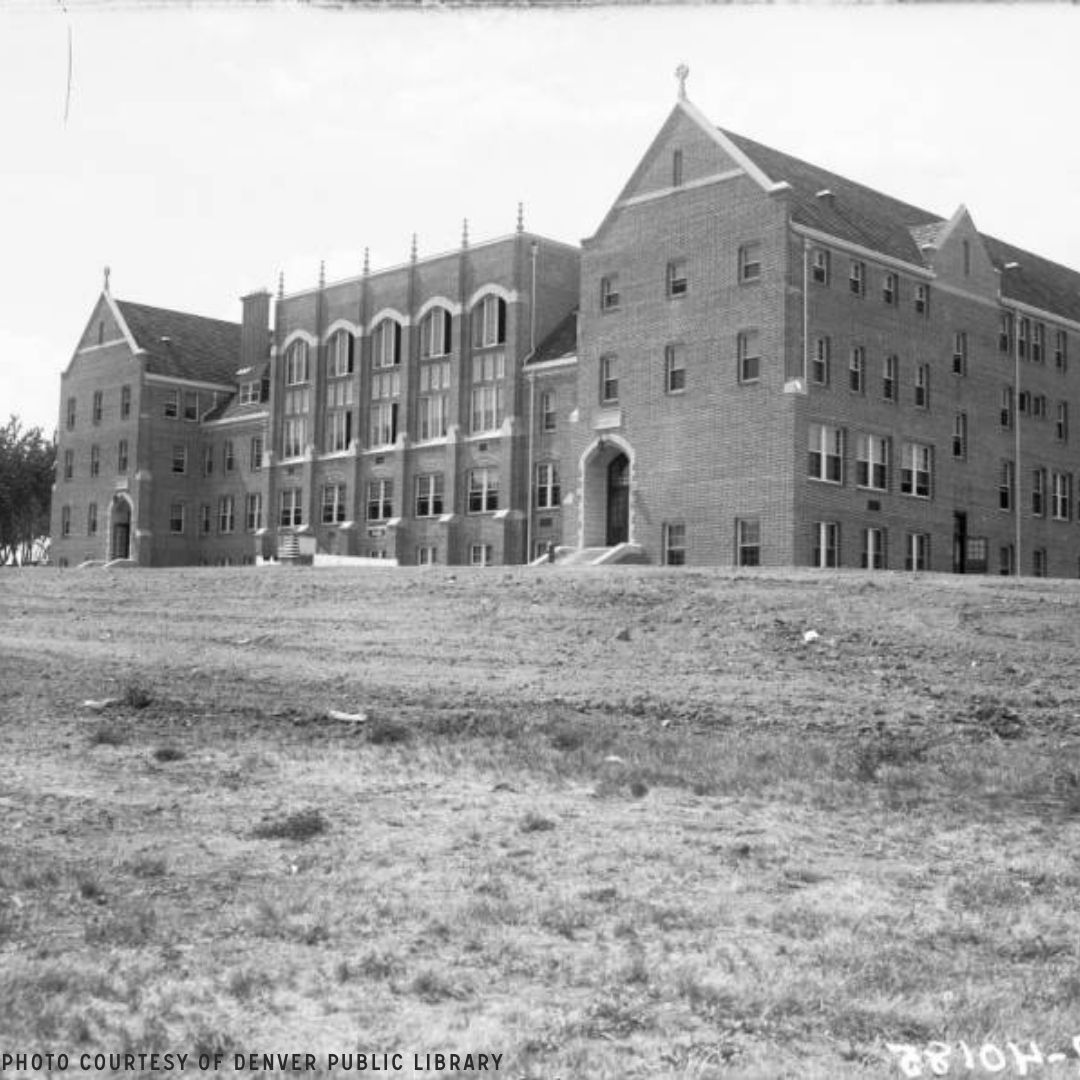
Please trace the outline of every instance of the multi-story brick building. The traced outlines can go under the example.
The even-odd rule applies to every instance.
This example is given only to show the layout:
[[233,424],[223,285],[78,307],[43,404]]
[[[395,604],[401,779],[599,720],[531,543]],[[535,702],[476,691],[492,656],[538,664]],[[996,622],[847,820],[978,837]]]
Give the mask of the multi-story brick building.
[[[581,560],[734,565],[803,565],[1075,575],[1080,567],[1076,452],[1068,414],[1078,377],[1069,364],[1070,337],[1080,331],[1080,274],[980,233],[964,206],[948,217],[929,213],[713,125],[682,95],[596,232],[580,250],[525,233],[434,258],[277,298],[272,343],[267,349],[268,295],[246,297],[243,328],[102,299],[64,381],[63,402],[76,401],[72,423],[62,422],[53,550],[61,560],[117,555],[127,513],[140,563],[209,562],[274,554],[293,538],[305,550],[423,562],[515,563],[556,548]],[[95,418],[112,439],[139,440],[131,487],[94,472]],[[202,324],[220,350],[193,367],[183,337]],[[108,515],[104,535],[89,537],[91,500]],[[177,471],[183,430],[194,432],[186,471]],[[111,411],[128,384],[128,415]]]

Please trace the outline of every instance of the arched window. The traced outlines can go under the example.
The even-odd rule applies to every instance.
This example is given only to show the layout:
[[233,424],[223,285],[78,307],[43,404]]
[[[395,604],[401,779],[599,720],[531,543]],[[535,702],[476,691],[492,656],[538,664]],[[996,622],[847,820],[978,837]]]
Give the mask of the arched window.
[[340,329],[331,336],[327,345],[327,377],[332,378],[344,376],[353,372],[354,368],[354,339],[351,333],[344,329]]
[[309,380],[308,355],[308,343],[303,340],[296,340],[287,348],[285,356],[285,383],[290,386],[305,383]]
[[483,297],[472,311],[472,342],[474,348],[482,348],[504,344],[506,340],[506,301],[493,293]]
[[401,325],[395,320],[391,318],[385,318],[376,326],[372,336],[372,363],[374,368],[385,368],[400,365],[401,341]]
[[434,307],[424,317],[421,323],[421,355],[424,359],[447,355],[451,349],[452,317],[450,311],[441,307]]

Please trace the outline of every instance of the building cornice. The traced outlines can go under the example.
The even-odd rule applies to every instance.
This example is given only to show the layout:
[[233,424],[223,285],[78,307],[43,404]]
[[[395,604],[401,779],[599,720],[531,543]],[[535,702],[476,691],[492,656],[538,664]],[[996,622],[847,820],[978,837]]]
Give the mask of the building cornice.
[[827,233],[792,221],[789,226],[795,234],[877,262],[883,265],[898,269],[927,280],[936,279],[935,273],[929,269],[840,238]]
[[269,412],[265,411],[259,411],[246,414],[220,418],[202,421],[203,425],[207,427],[237,424],[255,420],[264,420],[269,419]]
[[1010,308],[1020,313],[1076,330],[1080,332],[1080,323],[1067,317],[1026,303],[1022,301],[1010,298],[1003,293],[999,293],[1000,302],[1002,306]]

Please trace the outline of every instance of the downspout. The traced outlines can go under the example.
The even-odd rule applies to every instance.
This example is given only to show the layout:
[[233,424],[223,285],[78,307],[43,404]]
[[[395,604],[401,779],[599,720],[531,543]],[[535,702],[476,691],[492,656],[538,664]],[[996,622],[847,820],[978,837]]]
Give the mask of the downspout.
[[[535,373],[530,371],[527,375],[529,382],[529,421],[527,451],[527,462],[528,478],[526,487],[527,493],[526,528],[526,565],[532,562],[532,547],[534,500],[534,443],[535,421]],[[536,308],[538,241],[533,240],[530,247],[531,259],[530,343],[530,350],[525,362],[526,366],[535,354],[536,348]]]
[[808,290],[809,268],[810,246],[808,240],[804,237],[803,250],[803,337],[802,362],[802,378],[804,391],[808,389],[808,361],[809,339],[809,295]]
[[1021,372],[1019,347],[1020,337],[1020,312],[1017,308],[1014,316],[1014,440],[1016,503],[1015,508],[1015,549],[1016,553],[1014,571],[1014,576],[1020,575],[1022,553],[1021,548],[1021,482],[1022,470],[1021,466],[1020,393]]

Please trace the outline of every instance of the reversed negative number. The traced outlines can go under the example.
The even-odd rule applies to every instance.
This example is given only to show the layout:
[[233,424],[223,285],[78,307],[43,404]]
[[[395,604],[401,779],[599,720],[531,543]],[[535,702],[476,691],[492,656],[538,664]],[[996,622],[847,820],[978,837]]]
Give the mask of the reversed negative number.
[[1080,1035],[1072,1038],[1072,1055],[1060,1050],[1043,1054],[1034,1041],[1029,1041],[1026,1048],[1014,1042],[1006,1042],[1005,1049],[992,1043],[984,1043],[977,1049],[960,1040],[956,1043],[932,1042],[923,1047],[904,1044],[886,1044],[888,1050],[897,1056],[901,1073],[906,1077],[945,1076],[954,1070],[958,1072],[980,1070],[987,1073],[1002,1073],[1009,1070],[1020,1076],[1027,1076],[1033,1068],[1056,1065],[1067,1061],[1070,1056],[1080,1059]]

